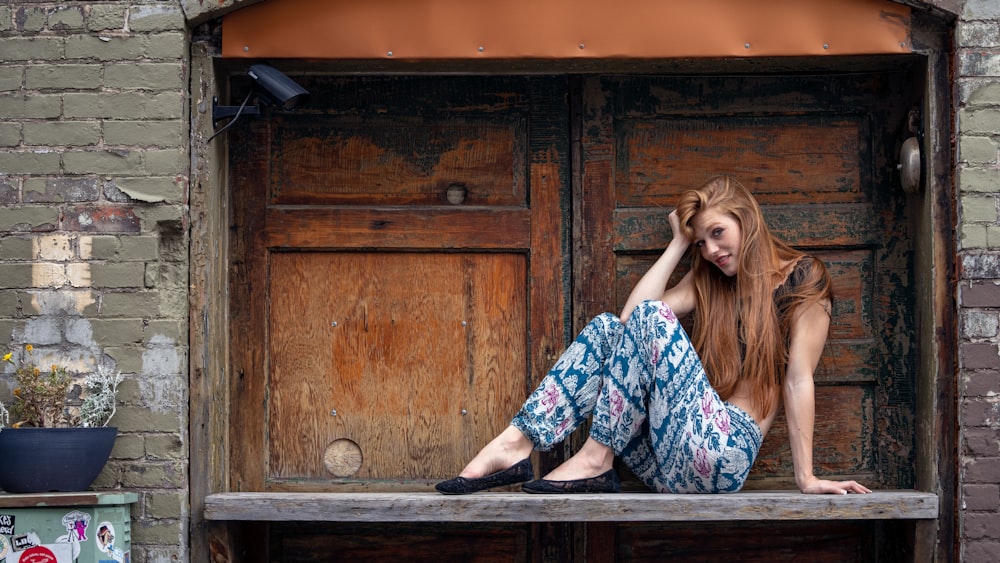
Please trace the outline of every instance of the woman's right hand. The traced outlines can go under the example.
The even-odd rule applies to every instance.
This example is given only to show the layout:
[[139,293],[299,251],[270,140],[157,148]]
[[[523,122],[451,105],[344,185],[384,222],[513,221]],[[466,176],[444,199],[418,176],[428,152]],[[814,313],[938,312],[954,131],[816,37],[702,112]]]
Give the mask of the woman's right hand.
[[691,241],[680,227],[680,220],[676,208],[668,215],[668,221],[673,237],[671,244],[676,243],[681,246],[686,250]]

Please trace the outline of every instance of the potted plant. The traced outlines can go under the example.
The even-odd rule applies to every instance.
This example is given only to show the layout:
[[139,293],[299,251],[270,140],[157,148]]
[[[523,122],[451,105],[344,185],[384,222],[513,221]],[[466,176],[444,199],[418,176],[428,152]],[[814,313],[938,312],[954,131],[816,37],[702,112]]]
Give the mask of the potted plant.
[[3,356],[4,369],[12,376],[14,385],[10,406],[0,406],[0,489],[13,493],[32,493],[56,491],[80,491],[88,489],[106,463],[117,436],[117,428],[106,426],[116,411],[116,397],[123,375],[102,365],[94,372],[83,377],[83,400],[77,408],[68,406],[68,396],[77,378],[64,366],[53,364],[46,370],[36,363],[32,347],[29,343],[19,350],[18,359],[12,351]]

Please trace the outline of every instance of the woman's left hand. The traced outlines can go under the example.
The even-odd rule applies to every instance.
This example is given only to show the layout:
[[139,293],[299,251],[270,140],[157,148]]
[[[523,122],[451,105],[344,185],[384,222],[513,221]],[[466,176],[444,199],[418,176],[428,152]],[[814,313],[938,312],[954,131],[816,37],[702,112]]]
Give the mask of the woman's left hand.
[[853,480],[847,481],[832,481],[819,479],[815,477],[803,486],[800,486],[800,490],[804,493],[809,494],[847,494],[851,493],[860,494],[864,494],[871,493],[871,490]]

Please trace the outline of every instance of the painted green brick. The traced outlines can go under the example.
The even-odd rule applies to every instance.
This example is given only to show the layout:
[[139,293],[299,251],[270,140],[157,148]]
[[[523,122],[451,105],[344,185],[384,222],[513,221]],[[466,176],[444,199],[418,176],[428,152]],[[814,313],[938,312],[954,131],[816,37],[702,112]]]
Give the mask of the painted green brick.
[[171,433],[169,434],[159,434],[147,435],[145,440],[146,444],[146,454],[148,458],[161,460],[180,459],[184,458],[185,450],[184,445],[178,434]]
[[97,235],[93,236],[83,236],[79,238],[80,258],[84,260],[98,259],[98,260],[114,258],[120,248],[120,244],[118,236],[110,235]]
[[141,319],[98,319],[83,319],[90,323],[92,334],[95,342],[103,346],[122,346],[128,344],[138,344],[142,342],[144,323]]
[[185,97],[181,91],[152,94],[140,92],[114,93],[67,93],[63,95],[63,112],[66,118],[117,118],[134,120],[139,119],[180,119],[184,113]]
[[15,317],[20,315],[21,309],[21,298],[22,294],[15,290],[9,289],[0,290],[0,317]]
[[11,288],[26,288],[33,287],[33,277],[35,270],[35,264],[31,263],[0,263],[0,287]]
[[993,193],[1000,192],[1000,170],[995,169],[975,168],[965,168],[960,170],[959,175],[959,188],[960,192],[967,193],[975,192],[984,193]]
[[11,341],[13,335],[16,330],[19,331],[24,324],[23,321],[10,318],[0,318],[0,352],[6,353],[10,348],[4,347],[4,345]]
[[53,30],[63,31],[70,30],[79,30],[83,28],[84,21],[83,6],[63,6],[53,10],[48,16],[48,29]]
[[93,304],[84,311],[87,315],[103,318],[139,318],[148,319],[157,317],[159,313],[159,296],[157,292],[141,291],[137,292],[103,292],[99,304]]
[[117,369],[125,373],[138,373],[142,367],[142,356],[143,350],[139,347],[132,345],[125,345],[123,346],[108,346],[103,348],[105,355],[113,359]]
[[60,122],[51,121],[47,122],[28,122],[23,125],[23,133],[25,145],[58,146],[90,146],[98,144],[101,138],[101,128],[99,123],[91,121],[64,121]]
[[[122,460],[129,460],[142,459],[145,454],[143,436],[134,434],[120,434],[116,440],[110,458]],[[114,417],[110,422],[111,427],[117,424]]]
[[119,4],[95,4],[90,5],[87,15],[86,28],[91,31],[116,30],[124,29],[126,20],[125,14],[127,6]]
[[964,224],[961,229],[961,246],[963,249],[980,248],[984,248],[988,247],[988,231],[987,226],[975,224]]
[[43,119],[56,118],[60,117],[62,106],[62,99],[59,95],[38,94],[30,96],[0,96],[0,114],[8,119],[15,118]]
[[[24,78],[25,70],[25,66],[4,64],[3,66],[0,66],[0,91],[11,91],[18,90],[22,87]],[[2,8],[0,8],[0,14],[2,14]]]
[[153,263],[147,264],[146,281],[146,287],[150,288],[154,287],[164,290],[174,288],[185,288],[188,284],[188,269],[186,263],[172,262],[166,263]]
[[184,87],[183,66],[178,62],[176,63],[144,63],[110,64],[105,69],[104,82],[106,87],[126,89],[155,90],[179,90]]
[[140,170],[141,162],[141,155],[136,151],[110,151],[97,150],[93,151],[69,151],[63,154],[64,171],[68,174],[86,174],[99,171],[103,174],[134,173]]
[[63,57],[65,50],[65,40],[60,37],[7,37],[0,39],[0,61],[8,62],[13,61],[46,60],[58,60]]
[[[183,464],[179,462],[153,462],[145,461],[140,465],[135,466],[133,470],[126,471],[122,476],[122,485],[126,488],[137,488],[141,489],[154,488],[166,489],[184,487],[186,476]],[[174,526],[172,542],[178,541],[180,535],[176,532],[180,529]],[[136,539],[136,530],[133,525],[132,534],[132,541],[144,541]]]
[[143,156],[145,171],[151,175],[175,175],[185,171],[189,163],[189,159],[185,150],[165,150],[151,149],[145,151]]
[[155,336],[159,339],[166,338],[176,342],[186,341],[187,335],[187,324],[181,320],[150,320],[144,329],[142,337],[143,343],[148,344]]
[[29,261],[35,258],[33,249],[34,245],[33,238],[25,236],[5,236],[0,239],[0,260],[18,260]]
[[145,495],[145,516],[154,519],[179,518],[182,512],[183,507],[186,503],[186,498],[182,493],[176,492],[155,492]]
[[137,207],[136,212],[141,220],[143,232],[148,232],[157,228],[158,224],[163,223],[181,223],[184,216],[183,208],[178,205],[165,203],[154,205]]
[[[134,544],[167,545],[176,545],[181,541],[182,529],[179,521],[157,520],[146,521],[141,519],[132,522],[131,533],[131,540]],[[150,487],[165,488],[167,485],[142,484],[141,476],[131,477],[126,474],[123,485],[127,487]],[[175,486],[183,486],[183,481]]]
[[974,222],[994,222],[998,219],[997,206],[997,200],[993,197],[975,197],[969,196],[961,198],[963,221]]
[[0,152],[0,169],[9,174],[25,174],[53,175],[61,173],[60,155],[52,152],[33,150],[22,152]]
[[33,90],[59,89],[82,90],[99,90],[101,86],[101,66],[96,64],[45,64],[45,65],[29,65],[25,72],[25,83],[27,88]]
[[[117,398],[120,403],[129,404],[137,404],[144,400],[140,389],[138,383],[134,377],[126,377],[124,381],[119,385]],[[121,366],[116,365],[116,369],[121,370]]]
[[120,261],[143,261],[154,260],[158,257],[159,249],[159,240],[157,236],[147,235],[140,235],[136,236],[124,236],[119,239],[119,247],[114,259]]
[[14,147],[20,144],[22,139],[22,125],[18,123],[6,122],[0,122],[0,147]]
[[157,293],[160,297],[160,305],[161,317],[176,319],[182,318],[187,314],[188,306],[188,297],[186,289],[173,289],[168,287],[166,288],[158,288]]
[[60,155],[56,153],[31,150],[33,151],[0,153],[0,169],[9,174],[27,174],[53,175],[61,173]]
[[969,94],[967,102],[970,106],[991,106],[1000,105],[1000,83],[996,82],[991,82],[975,88]]
[[1000,249],[1000,226],[996,225],[986,225],[986,247],[993,249]]
[[4,31],[8,31],[12,29],[12,17],[11,8],[7,6],[0,6],[0,32]]
[[22,7],[16,11],[15,23],[17,30],[25,32],[37,32],[43,30],[46,24],[47,18],[47,11],[41,7],[36,8]]
[[[136,406],[120,406],[116,414],[116,426],[123,432],[156,432],[177,433],[182,429],[184,423],[180,413],[152,409]],[[155,400],[155,398],[147,397],[147,401]]]
[[179,6],[171,5],[147,6],[134,6],[130,12],[129,27],[136,32],[165,31],[172,31],[184,29],[185,25],[184,15]]
[[146,56],[151,59],[168,60],[179,60],[186,57],[188,41],[186,33],[168,33],[153,34],[149,36],[147,45]]
[[110,263],[106,264],[94,263],[90,264],[91,287],[100,288],[139,288],[144,287],[145,264],[141,262],[126,262],[124,263]]
[[963,134],[974,133],[995,134],[1000,133],[1000,108],[989,108],[965,109],[959,113],[959,126]]
[[66,38],[65,49],[67,59],[80,59],[105,61],[126,60],[134,60],[141,57],[145,50],[145,37],[140,35],[127,37],[121,36],[106,36],[76,35]]
[[60,213],[58,209],[52,207],[30,206],[24,206],[19,208],[5,207],[0,207],[0,231],[21,231],[25,230],[42,231],[54,230],[59,222]]
[[960,159],[965,162],[975,164],[993,164],[997,162],[998,154],[998,147],[997,142],[987,137],[963,135],[960,140]]
[[184,131],[184,123],[179,120],[161,120],[159,121],[108,121],[104,123],[104,141],[110,145],[166,146],[180,146],[185,142]]

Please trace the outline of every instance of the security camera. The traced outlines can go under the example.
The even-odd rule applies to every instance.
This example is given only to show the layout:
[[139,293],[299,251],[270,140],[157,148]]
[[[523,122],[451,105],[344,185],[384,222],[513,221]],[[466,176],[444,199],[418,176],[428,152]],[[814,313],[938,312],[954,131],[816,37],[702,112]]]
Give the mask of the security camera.
[[246,106],[252,96],[256,93],[258,103],[265,105],[275,105],[287,111],[293,110],[308,99],[309,93],[285,74],[268,65],[262,64],[255,64],[250,66],[247,73],[252,80],[254,87],[247,95],[240,106],[219,106],[213,97],[213,112],[212,116],[213,124],[223,119],[232,118],[230,122],[214,133],[206,142],[210,141],[216,136],[233,124],[242,115],[259,115],[261,111],[260,105]]
[[250,67],[247,74],[251,77],[265,100],[280,106],[286,110],[292,110],[308,99],[309,93],[286,75],[274,68],[264,64],[255,64]]

